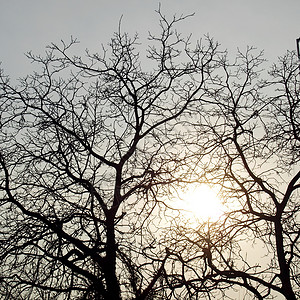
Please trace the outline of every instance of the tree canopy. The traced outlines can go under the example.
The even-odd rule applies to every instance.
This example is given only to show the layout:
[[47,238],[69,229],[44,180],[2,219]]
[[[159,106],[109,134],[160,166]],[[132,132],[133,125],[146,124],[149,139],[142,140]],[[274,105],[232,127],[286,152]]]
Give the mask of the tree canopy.
[[[235,61],[209,36],[193,44],[191,37],[184,38],[176,29],[186,16],[167,18],[159,11],[160,34],[149,34],[148,47],[145,52],[136,35],[132,37],[120,29],[99,53],[86,52],[84,57],[71,55],[77,40],[50,45],[43,56],[28,53],[28,58],[37,65],[37,72],[19,80],[14,86],[2,70],[0,76],[1,125],[0,138],[0,166],[1,240],[0,249],[1,267],[0,294],[5,299],[197,299],[226,298],[236,288],[253,298],[270,299],[280,294],[287,299],[295,299],[300,296],[299,267],[299,118],[299,61],[295,52],[287,52],[268,72],[264,71],[264,55],[253,48],[238,52]],[[217,186],[227,211],[217,220],[192,221],[175,204],[178,191],[199,184]]]

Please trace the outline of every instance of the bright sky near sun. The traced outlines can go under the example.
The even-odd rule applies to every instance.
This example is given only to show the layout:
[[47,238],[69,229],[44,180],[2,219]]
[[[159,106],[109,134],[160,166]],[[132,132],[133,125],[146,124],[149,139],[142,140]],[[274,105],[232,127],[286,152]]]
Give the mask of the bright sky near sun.
[[182,210],[187,218],[191,220],[195,220],[195,224],[202,221],[217,221],[222,215],[225,208],[222,204],[221,200],[216,190],[207,185],[203,184],[199,186],[192,185],[188,190],[183,192],[179,192],[179,196],[175,204],[175,207]]
[[32,67],[23,54],[30,50],[37,54],[43,53],[46,45],[52,42],[58,42],[62,39],[68,41],[71,35],[79,39],[83,50],[87,49],[98,50],[102,42],[106,45],[113,32],[117,30],[119,18],[123,15],[122,25],[125,31],[132,33],[139,32],[143,35],[147,34],[148,30],[157,29],[158,17],[154,12],[158,7],[160,1],[162,11],[168,16],[195,13],[194,17],[181,24],[180,30],[186,35],[191,33],[197,39],[208,33],[222,44],[226,48],[235,51],[237,47],[244,49],[248,45],[255,46],[259,49],[265,49],[266,58],[272,61],[284,53],[287,49],[295,51],[295,39],[300,36],[300,0],[217,0],[211,1],[205,0],[163,0],[157,1],[151,0],[113,0],[109,1],[99,0],[9,0],[0,0],[0,35],[1,39],[0,56],[5,73],[15,78],[25,75]]

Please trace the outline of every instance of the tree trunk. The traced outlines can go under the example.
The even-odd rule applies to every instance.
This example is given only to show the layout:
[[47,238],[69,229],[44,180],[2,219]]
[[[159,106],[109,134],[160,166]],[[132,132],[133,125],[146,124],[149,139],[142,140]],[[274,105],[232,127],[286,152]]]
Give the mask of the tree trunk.
[[116,275],[116,252],[117,248],[116,244],[115,237],[114,218],[110,216],[111,217],[107,217],[106,227],[107,233],[107,242],[106,255],[104,269],[104,273],[107,289],[107,293],[106,298],[110,300],[119,300],[121,299],[119,282]]
[[276,241],[277,254],[280,270],[280,277],[282,284],[282,294],[289,300],[296,300],[296,297],[291,285],[290,276],[290,271],[285,258],[283,240],[283,230],[281,222],[281,218],[277,216],[278,219],[275,221],[275,225]]

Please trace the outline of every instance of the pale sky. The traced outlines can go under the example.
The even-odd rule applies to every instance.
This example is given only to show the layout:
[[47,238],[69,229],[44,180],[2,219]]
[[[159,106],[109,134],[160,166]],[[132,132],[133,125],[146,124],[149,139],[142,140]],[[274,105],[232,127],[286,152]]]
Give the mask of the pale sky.
[[182,33],[186,35],[193,34],[194,39],[201,39],[204,34],[208,34],[216,40],[231,53],[235,52],[238,46],[242,51],[247,45],[256,47],[260,50],[265,50],[265,58],[272,62],[287,51],[296,49],[296,38],[300,37],[300,0],[142,0],[0,0],[0,60],[5,73],[14,79],[26,75],[32,68],[24,54],[31,50],[36,54],[43,54],[46,45],[52,42],[57,43],[62,39],[67,41],[72,35],[80,40],[82,49],[91,49],[96,51],[102,44],[107,44],[113,32],[117,30],[120,18],[123,14],[122,25],[124,30],[132,34],[138,32],[144,37],[149,30],[158,30],[158,17],[155,11],[161,2],[161,11],[168,16],[195,13],[195,16],[182,23]]
[[119,19],[123,14],[122,25],[124,30],[133,34],[137,32],[144,36],[149,31],[158,29],[158,17],[155,12],[160,2],[163,13],[170,17],[175,14],[182,14],[195,13],[194,17],[182,23],[182,33],[186,35],[192,33],[194,38],[200,38],[207,33],[231,52],[235,52],[238,47],[243,50],[247,45],[254,46],[261,50],[265,49],[265,56],[271,63],[279,56],[284,54],[287,49],[296,50],[296,40],[300,35],[300,0],[294,0],[163,0],[159,1],[153,0],[0,0],[0,60],[5,73],[13,78],[25,75],[31,68],[24,54],[31,49],[36,54],[42,54],[47,44],[69,39],[71,35],[79,39],[83,49],[88,48],[95,50],[102,44],[106,44],[118,26]]

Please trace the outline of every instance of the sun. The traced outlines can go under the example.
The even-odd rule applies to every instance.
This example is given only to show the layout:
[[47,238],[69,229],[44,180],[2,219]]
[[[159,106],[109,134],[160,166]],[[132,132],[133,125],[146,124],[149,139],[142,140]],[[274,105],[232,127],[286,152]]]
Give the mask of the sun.
[[207,185],[203,184],[202,185],[196,186],[191,187],[185,191],[179,193],[180,203],[181,209],[186,212],[186,213],[190,219],[192,217],[199,221],[215,221],[219,219],[224,212],[224,208],[216,190]]

